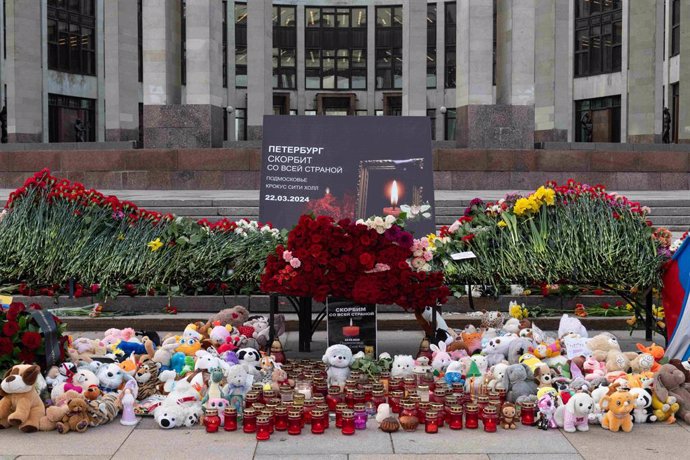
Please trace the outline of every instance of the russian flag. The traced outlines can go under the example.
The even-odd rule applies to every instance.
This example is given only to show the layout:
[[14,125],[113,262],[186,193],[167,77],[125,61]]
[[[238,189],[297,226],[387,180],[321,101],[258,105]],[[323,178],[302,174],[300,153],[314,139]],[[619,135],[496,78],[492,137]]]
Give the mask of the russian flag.
[[665,355],[670,359],[675,358],[686,360],[690,357],[690,308],[688,304],[690,291],[690,253],[689,242],[690,238],[686,238],[680,247],[674,254],[671,260],[667,263],[663,277],[664,286],[662,292],[662,299],[665,315],[668,342]]

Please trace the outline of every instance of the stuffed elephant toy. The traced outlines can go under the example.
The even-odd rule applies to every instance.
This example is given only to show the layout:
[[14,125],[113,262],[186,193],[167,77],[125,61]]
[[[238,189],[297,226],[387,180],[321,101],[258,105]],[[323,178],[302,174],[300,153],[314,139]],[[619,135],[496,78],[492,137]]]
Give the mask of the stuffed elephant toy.
[[654,390],[659,400],[666,401],[670,395],[675,397],[680,407],[676,415],[687,423],[690,423],[690,393],[685,387],[685,374],[671,364],[663,364],[654,378]]
[[507,367],[504,374],[503,383],[504,388],[507,390],[507,400],[514,403],[523,396],[536,395],[538,387],[534,380],[531,372],[527,366],[523,364],[514,364]]

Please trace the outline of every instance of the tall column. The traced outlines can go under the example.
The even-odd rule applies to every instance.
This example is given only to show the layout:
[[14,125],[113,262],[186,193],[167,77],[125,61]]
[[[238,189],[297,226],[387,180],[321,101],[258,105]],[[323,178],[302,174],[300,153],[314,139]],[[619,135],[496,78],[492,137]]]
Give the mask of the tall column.
[[661,141],[661,136],[656,124],[657,112],[661,113],[661,106],[657,107],[657,93],[661,91],[661,81],[657,82],[657,70],[664,63],[661,48],[661,38],[657,34],[658,29],[657,24],[663,24],[663,13],[664,9],[663,0],[658,1],[629,1],[629,31],[636,31],[629,34],[628,96],[627,111],[628,133],[627,140],[631,143],[657,143]]
[[248,52],[247,75],[248,80],[247,95],[247,136],[249,140],[261,139],[262,135],[263,115],[272,113],[272,0],[254,0],[247,3],[247,28]]
[[492,81],[493,71],[493,0],[467,0],[457,3],[456,68],[456,115],[457,119],[456,142],[458,147],[481,147],[490,146],[494,137],[494,130],[491,124],[494,114]]
[[568,70],[570,66],[568,58],[569,38],[568,24],[569,18],[569,9],[568,0],[536,0],[535,25],[535,48],[534,53],[535,77],[535,142],[567,142],[572,102],[570,87],[568,83],[569,74]]
[[135,77],[138,73],[138,17],[136,0],[121,0],[117,2],[103,2],[105,19],[104,23],[105,71],[105,99],[107,103],[107,109],[105,113],[105,135],[106,141],[125,141],[138,139],[139,117],[138,103],[139,99],[139,82]]
[[7,85],[8,113],[8,142],[41,142],[43,131],[43,90],[42,45],[41,41],[42,27],[42,2],[33,0],[6,0],[6,40],[7,56],[4,79]]
[[186,103],[184,110],[186,116],[198,121],[196,128],[197,132],[196,136],[200,146],[215,147],[221,147],[223,142],[223,104],[224,100],[222,81],[222,3],[216,0],[195,0],[187,2],[186,13],[186,70],[187,74],[186,85]]
[[680,15],[680,45],[679,68],[679,110],[678,143],[690,143],[690,7],[685,3],[681,2]]
[[535,34],[535,0],[497,0],[497,7],[496,94],[497,110],[501,112],[502,126],[498,127],[494,142],[496,147],[523,148],[533,148],[534,136]]
[[189,135],[180,128],[186,127],[184,118],[179,115],[177,108],[181,102],[181,13],[180,0],[145,0],[143,4],[142,13],[143,39],[142,43],[143,53],[144,144],[148,148],[159,148],[185,145]]
[[403,5],[403,82],[402,115],[419,116],[426,116],[426,71],[427,23],[426,19],[427,5],[426,1],[406,0]]

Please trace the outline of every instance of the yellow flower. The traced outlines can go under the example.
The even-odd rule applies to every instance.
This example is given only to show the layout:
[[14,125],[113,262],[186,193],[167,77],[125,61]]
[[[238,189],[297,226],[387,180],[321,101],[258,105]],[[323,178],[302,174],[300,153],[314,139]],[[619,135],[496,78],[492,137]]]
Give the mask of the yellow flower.
[[626,306],[626,310],[631,311],[633,310],[633,306],[629,303],[627,303]]
[[163,245],[163,244],[160,239],[161,238],[156,238],[156,239],[147,243],[147,245],[152,252],[155,252],[160,249]]
[[633,316],[627,320],[626,321],[627,324],[631,326],[634,326],[636,324],[637,320],[638,319],[634,316]]
[[509,312],[510,316],[519,320],[528,317],[529,313],[527,309],[523,306],[514,301],[511,301],[509,305]]
[[652,309],[653,316],[659,320],[663,320],[665,318],[665,314],[663,306],[657,307],[653,304]]
[[436,246],[435,241],[437,238],[437,236],[433,233],[429,233],[431,234],[427,235],[427,239],[429,246],[430,249],[432,250],[436,249]]
[[123,241],[125,239],[124,234],[120,233],[117,238],[119,241]]
[[531,207],[528,199],[526,198],[521,198],[516,201],[514,208],[514,213],[519,216],[520,216],[528,212],[530,208]]
[[526,289],[523,291],[523,295],[527,296],[531,295],[531,291],[530,289]]
[[504,221],[502,220],[500,221],[499,221],[497,225],[502,228],[502,227],[506,227],[507,225],[508,224]]

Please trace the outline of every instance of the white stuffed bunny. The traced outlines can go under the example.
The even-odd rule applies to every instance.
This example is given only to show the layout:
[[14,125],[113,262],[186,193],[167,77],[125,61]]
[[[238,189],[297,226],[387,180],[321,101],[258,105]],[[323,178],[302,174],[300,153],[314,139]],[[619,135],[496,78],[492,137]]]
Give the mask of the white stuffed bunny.
[[439,342],[438,346],[434,344],[430,344],[430,348],[433,353],[432,356],[432,368],[440,373],[445,371],[452,360],[450,355],[446,351],[446,342]]

